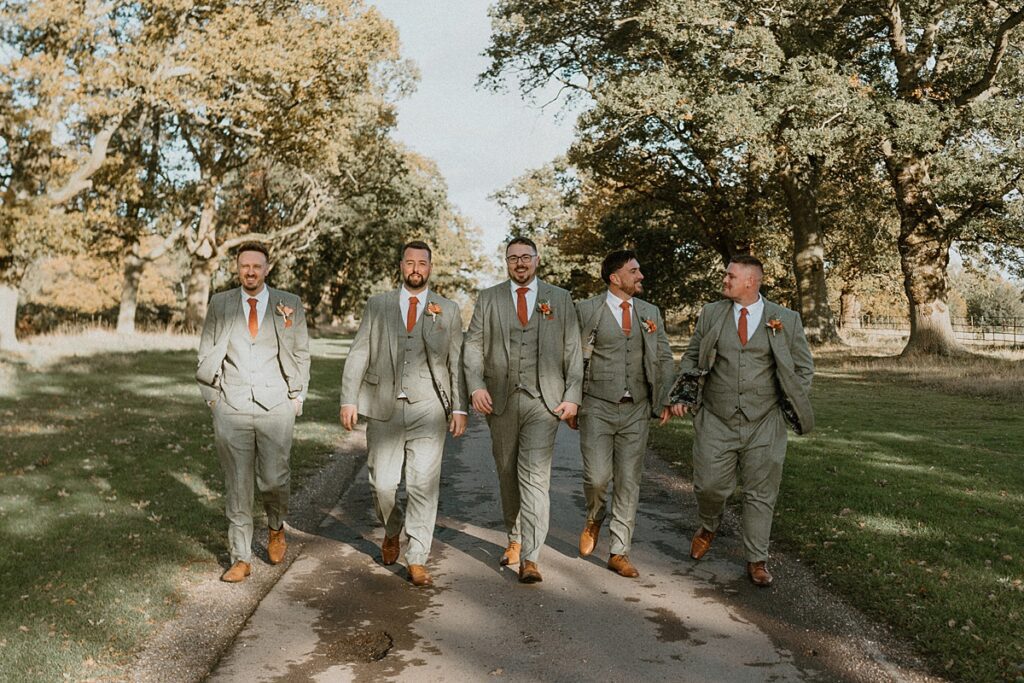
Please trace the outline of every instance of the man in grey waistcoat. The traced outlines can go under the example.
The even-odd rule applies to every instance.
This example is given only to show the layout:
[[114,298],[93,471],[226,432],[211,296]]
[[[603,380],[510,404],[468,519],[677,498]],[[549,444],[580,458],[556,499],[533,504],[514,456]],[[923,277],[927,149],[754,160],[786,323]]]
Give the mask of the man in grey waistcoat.
[[[798,313],[766,300],[759,293],[764,270],[759,260],[746,254],[732,257],[724,276],[723,293],[727,299],[704,305],[680,367],[680,371],[707,371],[694,413],[694,486],[701,526],[691,541],[691,556],[699,561],[707,552],[720,523],[727,498],[736,488],[737,474],[742,484],[742,534],[749,578],[758,586],[767,587],[773,582],[767,567],[769,538],[787,445],[787,425],[782,406],[791,407],[802,434],[812,431],[814,415],[808,398],[814,370],[813,360]],[[681,403],[672,409],[679,416],[687,410]]]
[[578,418],[583,466],[583,485],[586,504],[586,523],[579,539],[579,553],[584,558],[593,552],[605,517],[609,484],[613,488],[609,523],[610,545],[608,568],[627,578],[640,576],[628,555],[633,534],[650,417],[659,417],[664,425],[671,416],[667,394],[674,376],[673,356],[660,311],[657,307],[635,296],[643,291],[643,275],[633,250],[621,250],[608,254],[602,264],[601,276],[608,287],[605,292],[576,304],[586,365],[582,403]]
[[295,417],[301,414],[308,387],[310,362],[307,331],[302,303],[296,295],[267,287],[264,281],[269,271],[267,248],[252,241],[240,246],[235,259],[241,286],[212,296],[200,339],[197,383],[212,413],[216,446],[225,476],[225,499],[231,567],[220,577],[227,582],[242,582],[251,572],[254,484],[259,488],[269,526],[267,552],[271,565],[282,561],[287,550],[283,524],[288,510],[290,487],[289,461]]
[[[410,582],[419,587],[434,584],[425,566],[431,547],[438,503],[441,466],[446,429],[456,438],[464,433],[467,421],[466,400],[461,381],[462,320],[458,304],[428,289],[432,255],[430,247],[422,241],[412,241],[402,247],[400,265],[403,283],[402,288],[370,297],[343,369],[340,420],[346,430],[352,431],[360,414],[367,418],[368,472],[377,515],[385,531],[380,553],[384,564],[392,564],[398,560],[403,523],[408,541],[406,557]],[[407,501],[404,517],[396,496],[404,471]]]
[[503,517],[509,542],[499,564],[519,564],[519,582],[534,583],[543,580],[537,562],[548,531],[550,508],[549,491],[554,442],[559,422],[574,419],[581,399],[582,365],[579,330],[570,293],[536,278],[539,259],[535,243],[526,237],[516,237],[507,244],[506,257],[509,279],[479,293],[466,339],[463,356],[465,379],[474,409],[487,417],[499,482]]

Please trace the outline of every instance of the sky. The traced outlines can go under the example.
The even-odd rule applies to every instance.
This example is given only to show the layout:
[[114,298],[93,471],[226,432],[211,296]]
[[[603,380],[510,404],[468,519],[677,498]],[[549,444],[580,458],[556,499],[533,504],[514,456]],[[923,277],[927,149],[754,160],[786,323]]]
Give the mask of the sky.
[[450,199],[460,212],[481,228],[484,247],[490,252],[496,250],[506,234],[508,217],[488,196],[510,183],[514,178],[553,159],[567,149],[573,137],[575,115],[563,113],[561,100],[542,109],[540,104],[553,97],[554,90],[536,103],[523,100],[513,84],[509,92],[499,93],[476,87],[477,76],[488,67],[488,60],[481,55],[489,43],[490,27],[486,0],[378,0],[370,2],[398,27],[404,58],[414,61],[421,75],[415,94],[398,102],[399,122],[396,137],[417,152],[434,160],[448,182]]

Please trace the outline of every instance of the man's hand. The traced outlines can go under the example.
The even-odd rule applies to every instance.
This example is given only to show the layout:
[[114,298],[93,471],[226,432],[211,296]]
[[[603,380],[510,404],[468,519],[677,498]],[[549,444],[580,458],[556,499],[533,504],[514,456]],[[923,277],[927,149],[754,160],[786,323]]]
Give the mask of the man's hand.
[[572,430],[578,430],[579,428],[578,420],[579,418],[578,414],[567,420],[566,419],[566,423]]
[[684,404],[679,403],[677,404],[673,404],[670,408],[671,414],[677,417],[683,417],[688,411],[688,407]]
[[564,401],[554,408],[554,413],[559,416],[559,419],[564,422],[575,421],[578,409],[578,405],[571,402]]
[[471,395],[471,401],[474,409],[478,412],[484,415],[488,415],[492,413],[493,409],[493,404],[491,396],[487,389],[478,389]]
[[358,411],[356,405],[343,405],[340,410],[340,420],[343,427],[346,431],[351,431],[355,428],[358,418]]
[[662,411],[660,416],[660,420],[659,424],[662,426],[669,422],[673,414],[673,406],[665,406]]
[[452,415],[449,425],[449,431],[455,439],[464,434],[467,426],[468,416],[460,413],[456,413]]
[[296,417],[301,416],[303,409],[303,401],[298,398],[293,398],[292,400]]

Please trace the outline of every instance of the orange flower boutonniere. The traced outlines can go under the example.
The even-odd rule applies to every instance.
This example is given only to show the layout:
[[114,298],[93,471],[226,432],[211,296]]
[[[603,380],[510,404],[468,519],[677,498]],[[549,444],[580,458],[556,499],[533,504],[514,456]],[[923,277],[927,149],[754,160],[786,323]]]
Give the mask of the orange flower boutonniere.
[[284,318],[284,328],[289,328],[293,325],[294,309],[286,305],[282,302],[279,302],[276,307],[276,312]]
[[553,310],[550,304],[546,299],[542,301],[538,302],[538,311],[544,316],[546,320],[553,320],[554,318]]
[[766,324],[766,328],[771,329],[773,337],[778,331],[783,330],[783,325],[781,321],[777,318],[770,318]]
[[426,312],[431,315],[432,321],[436,321],[436,317],[442,313],[441,309],[439,305],[434,302],[429,302],[426,308]]
[[653,320],[648,318],[644,318],[641,322],[645,325],[647,333],[653,333],[657,331],[657,325]]

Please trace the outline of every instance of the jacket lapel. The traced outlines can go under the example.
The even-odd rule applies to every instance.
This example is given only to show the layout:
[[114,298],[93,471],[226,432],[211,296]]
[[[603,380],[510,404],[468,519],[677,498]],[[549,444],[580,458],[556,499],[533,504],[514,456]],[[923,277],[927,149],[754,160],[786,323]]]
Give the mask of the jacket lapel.
[[[538,288],[536,305],[534,307],[533,315],[538,316],[537,320],[539,332],[538,343],[538,359],[542,356],[545,348],[557,348],[556,339],[555,338],[560,329],[559,325],[553,324],[558,322],[558,317],[568,312],[556,310],[553,304],[551,310],[552,319],[548,320],[539,310],[540,302],[547,301],[550,305],[552,298],[552,286],[538,280]],[[550,339],[550,343],[544,343]]]
[[400,333],[401,319],[401,310],[398,290],[392,290],[386,294],[384,308],[384,313],[386,325],[389,348],[393,371],[397,373],[396,367],[398,351],[398,341]]
[[768,321],[774,319],[780,319],[783,311],[779,305],[764,299],[765,304],[762,317],[761,326],[764,327],[769,341],[769,345],[776,360],[776,363],[790,369],[794,366],[786,339],[786,332],[783,328],[780,333],[774,330],[767,329]]
[[500,328],[499,333],[505,347],[506,357],[510,357],[510,343],[511,327],[513,320],[517,320],[517,315],[511,299],[511,287],[510,280],[507,280],[496,289],[498,312],[498,317]]
[[708,322],[708,327],[701,342],[699,368],[708,370],[712,367],[716,353],[715,349],[721,334],[729,319],[728,314],[733,303],[729,300],[723,300],[716,305],[712,305],[704,311],[711,316]]

